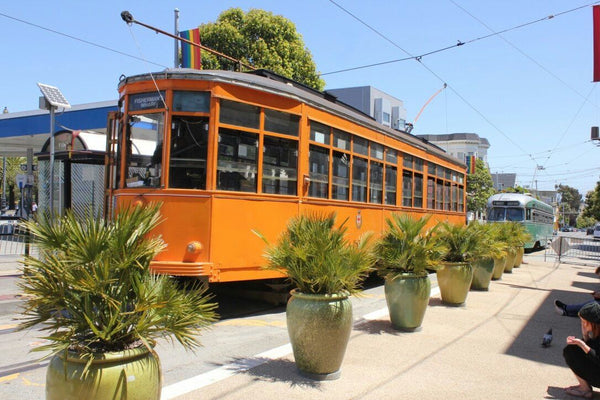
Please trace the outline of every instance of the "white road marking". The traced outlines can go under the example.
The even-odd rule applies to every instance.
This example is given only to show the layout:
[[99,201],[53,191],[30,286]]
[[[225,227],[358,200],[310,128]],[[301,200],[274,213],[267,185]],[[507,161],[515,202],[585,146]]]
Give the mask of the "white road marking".
[[[242,372],[263,364],[269,361],[284,357],[292,353],[292,348],[290,343],[278,347],[258,354],[253,357],[240,360],[240,361],[228,364],[204,373],[164,387],[162,389],[161,399],[167,400],[175,398],[223,380]],[[388,315],[387,307],[365,315],[355,323],[359,323],[363,320],[372,320],[379,319]],[[431,296],[437,296],[440,292],[438,286],[431,289]]]

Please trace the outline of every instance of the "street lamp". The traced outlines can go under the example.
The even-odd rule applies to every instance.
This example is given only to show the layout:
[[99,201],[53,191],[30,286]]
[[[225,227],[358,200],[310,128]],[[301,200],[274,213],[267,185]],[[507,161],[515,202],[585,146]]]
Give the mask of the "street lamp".
[[54,139],[55,121],[55,111],[57,108],[70,109],[71,107],[69,103],[57,87],[40,83],[36,83],[44,96],[39,98],[39,109],[48,109],[50,112],[50,163],[49,204],[50,206],[49,211],[52,216],[54,209],[54,169],[55,147]]

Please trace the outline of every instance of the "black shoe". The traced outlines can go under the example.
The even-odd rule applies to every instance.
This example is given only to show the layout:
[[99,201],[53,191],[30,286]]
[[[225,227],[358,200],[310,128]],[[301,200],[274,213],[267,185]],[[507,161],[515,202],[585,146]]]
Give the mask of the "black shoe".
[[562,316],[566,315],[566,304],[558,300],[555,300],[554,303],[556,313]]

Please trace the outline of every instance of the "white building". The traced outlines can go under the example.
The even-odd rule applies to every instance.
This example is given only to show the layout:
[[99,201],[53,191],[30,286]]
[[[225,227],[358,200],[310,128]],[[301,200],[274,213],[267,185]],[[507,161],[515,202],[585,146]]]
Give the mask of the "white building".
[[361,87],[353,87],[327,90],[326,93],[334,96],[341,101],[374,118],[378,122],[395,130],[405,131],[406,127],[406,110],[402,101],[371,86],[363,86]]
[[454,133],[452,134],[440,134],[436,135],[432,134],[420,135],[415,135],[418,137],[426,140],[444,149],[446,152],[460,160],[466,160],[466,156],[475,156],[483,161],[487,164],[487,151],[490,147],[490,143],[486,138],[482,138],[478,135],[474,133]]

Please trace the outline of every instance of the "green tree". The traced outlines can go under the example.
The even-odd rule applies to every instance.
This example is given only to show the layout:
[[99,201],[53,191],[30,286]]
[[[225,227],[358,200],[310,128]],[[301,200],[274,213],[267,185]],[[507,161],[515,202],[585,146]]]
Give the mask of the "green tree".
[[560,184],[557,188],[557,192],[561,195],[561,201],[559,205],[560,221],[563,221],[570,226],[575,226],[577,217],[579,213],[579,208],[582,200],[582,196],[577,189],[569,186]]
[[467,175],[467,211],[478,212],[484,212],[486,208],[488,198],[495,193],[492,177],[490,172],[483,161],[477,158],[476,163],[476,168],[475,173]]
[[592,217],[584,217],[584,216],[580,214],[577,218],[576,223],[576,227],[579,228],[584,228],[591,227],[596,224],[596,219]]
[[582,213],[582,216],[587,217],[591,217],[600,222],[600,181],[598,181],[594,190],[588,192],[586,196],[585,202],[586,206]]
[[[297,32],[294,24],[286,18],[261,9],[252,9],[246,13],[239,8],[231,8],[221,13],[216,22],[203,24],[199,26],[201,40],[204,45],[255,67],[267,69],[318,90],[323,90],[325,83],[316,71],[316,66],[309,51],[305,46],[301,35]],[[203,68],[210,69],[231,70],[236,69],[235,63],[202,50],[202,58]]]

